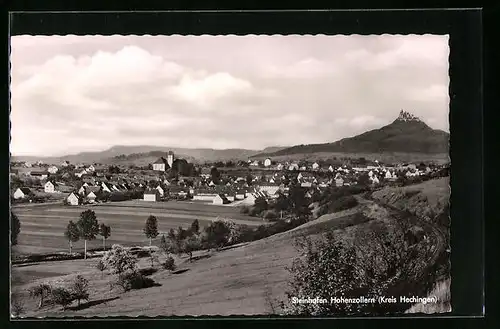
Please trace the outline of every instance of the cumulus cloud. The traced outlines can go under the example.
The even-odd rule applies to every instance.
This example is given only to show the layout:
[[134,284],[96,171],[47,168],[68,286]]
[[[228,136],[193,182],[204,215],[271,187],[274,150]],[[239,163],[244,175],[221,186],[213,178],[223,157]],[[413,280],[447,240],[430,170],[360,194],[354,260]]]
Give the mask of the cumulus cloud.
[[198,36],[13,36],[11,42],[11,89],[12,153],[50,155],[100,150],[116,145],[160,145],[178,147],[246,148],[259,149],[269,146],[330,142],[392,122],[402,107],[425,120],[433,127],[448,130],[448,38],[444,36],[382,36]]

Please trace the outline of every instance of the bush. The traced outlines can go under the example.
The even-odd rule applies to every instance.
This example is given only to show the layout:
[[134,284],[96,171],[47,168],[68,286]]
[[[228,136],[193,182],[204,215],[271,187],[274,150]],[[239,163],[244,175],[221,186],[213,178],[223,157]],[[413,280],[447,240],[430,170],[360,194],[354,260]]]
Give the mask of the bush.
[[278,217],[277,213],[273,210],[267,210],[266,212],[265,210],[263,217],[265,220],[272,221],[277,219]]
[[102,259],[101,259],[97,262],[96,267],[97,269],[102,272],[106,269],[106,265],[104,263]]
[[60,305],[65,309],[66,309],[66,307],[72,303],[74,299],[73,295],[70,290],[69,290],[65,288],[60,287],[52,289],[51,296],[52,294],[52,300],[55,304]]
[[168,256],[164,262],[162,264],[163,268],[170,271],[174,271],[176,268],[175,261],[173,257],[169,256]]
[[337,212],[345,210],[350,209],[358,205],[358,202],[353,196],[349,195],[350,196],[345,196],[338,199],[332,202],[329,206],[329,211],[332,212]]
[[250,207],[246,206],[242,206],[240,209],[240,213],[243,214],[249,214],[250,210]]
[[116,284],[125,292],[129,291],[133,289],[141,289],[151,287],[155,285],[154,280],[144,276],[136,271],[128,271],[118,275],[118,278]]
[[135,271],[137,267],[137,258],[133,256],[130,252],[120,245],[114,244],[111,249],[104,254],[102,261],[104,263],[105,267],[113,269],[113,273],[118,274],[122,273],[126,271]]

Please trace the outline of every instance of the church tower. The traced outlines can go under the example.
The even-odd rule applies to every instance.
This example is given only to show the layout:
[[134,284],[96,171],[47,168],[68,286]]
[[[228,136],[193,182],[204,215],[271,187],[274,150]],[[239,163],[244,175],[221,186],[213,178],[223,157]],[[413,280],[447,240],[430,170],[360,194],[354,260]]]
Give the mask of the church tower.
[[167,157],[167,162],[170,168],[172,168],[173,163],[174,159],[174,153],[171,151],[169,151]]

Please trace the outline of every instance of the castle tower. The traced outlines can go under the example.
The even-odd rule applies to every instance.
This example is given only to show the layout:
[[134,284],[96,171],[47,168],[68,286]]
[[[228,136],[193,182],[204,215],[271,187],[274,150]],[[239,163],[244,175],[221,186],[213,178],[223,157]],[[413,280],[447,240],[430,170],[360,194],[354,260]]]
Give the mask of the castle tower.
[[169,151],[167,157],[167,162],[170,168],[172,168],[173,163],[174,159],[174,153],[171,151]]

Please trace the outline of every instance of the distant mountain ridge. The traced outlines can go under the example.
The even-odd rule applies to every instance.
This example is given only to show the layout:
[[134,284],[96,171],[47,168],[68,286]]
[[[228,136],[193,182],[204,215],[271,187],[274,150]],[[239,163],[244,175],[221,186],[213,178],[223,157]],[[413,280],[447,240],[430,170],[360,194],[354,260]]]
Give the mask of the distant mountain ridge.
[[287,147],[274,146],[266,148],[262,150],[234,149],[186,148],[180,148],[160,146],[141,145],[133,146],[116,145],[104,151],[96,152],[84,152],[70,155],[49,157],[25,156],[12,156],[10,161],[27,161],[34,162],[39,160],[48,163],[59,164],[66,160],[72,163],[99,163],[112,164],[133,162],[134,163],[147,163],[153,158],[157,158],[165,154],[169,151],[173,151],[176,158],[183,158],[191,162],[218,161],[241,160],[245,160],[254,155],[265,152],[275,152]]
[[253,157],[256,158],[293,155],[298,154],[323,153],[391,153],[398,152],[413,153],[432,154],[449,153],[449,133],[439,130],[431,128],[417,117],[408,112],[401,110],[399,116],[390,124],[377,129],[371,130],[356,136],[342,139],[332,143],[301,145],[294,146],[274,152],[262,153]]

